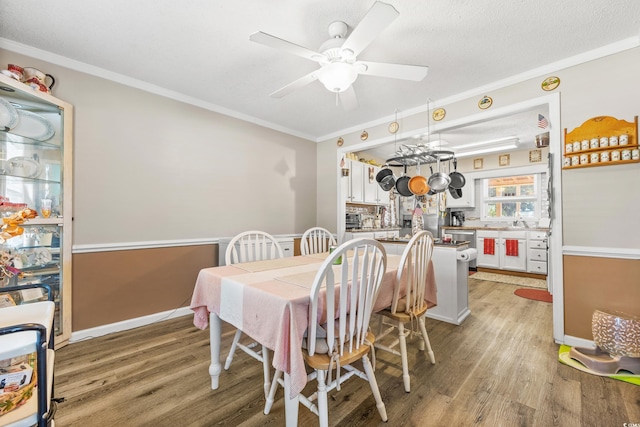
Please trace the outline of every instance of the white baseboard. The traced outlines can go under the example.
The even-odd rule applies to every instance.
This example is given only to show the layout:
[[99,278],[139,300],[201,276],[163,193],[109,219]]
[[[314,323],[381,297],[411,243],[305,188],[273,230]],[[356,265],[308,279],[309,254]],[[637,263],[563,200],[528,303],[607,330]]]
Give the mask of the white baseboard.
[[188,315],[193,315],[193,311],[188,307],[182,307],[180,308],[158,313],[114,323],[100,326],[93,328],[72,332],[70,339],[70,343],[98,337],[135,328],[152,324],[158,322],[171,319]]
[[594,349],[596,346],[592,340],[588,340],[568,335],[564,335],[564,341],[557,344],[562,344],[573,347],[588,348]]

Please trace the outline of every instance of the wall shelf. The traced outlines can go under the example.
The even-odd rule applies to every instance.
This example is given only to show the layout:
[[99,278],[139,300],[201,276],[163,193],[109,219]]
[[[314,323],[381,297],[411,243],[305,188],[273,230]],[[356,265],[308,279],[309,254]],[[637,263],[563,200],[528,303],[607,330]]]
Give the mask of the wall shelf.
[[576,169],[589,167],[606,166],[635,163],[640,163],[640,158],[624,160],[612,160],[610,155],[608,161],[589,162],[576,165],[566,165],[567,159],[573,156],[579,156],[583,154],[589,154],[606,152],[628,150],[638,150],[638,116],[635,116],[633,122],[622,120],[609,116],[598,116],[585,121],[582,125],[569,132],[564,128],[564,146],[566,151],[566,146],[570,143],[596,138],[628,135],[628,144],[593,148],[568,152],[564,152],[563,163],[563,169]]

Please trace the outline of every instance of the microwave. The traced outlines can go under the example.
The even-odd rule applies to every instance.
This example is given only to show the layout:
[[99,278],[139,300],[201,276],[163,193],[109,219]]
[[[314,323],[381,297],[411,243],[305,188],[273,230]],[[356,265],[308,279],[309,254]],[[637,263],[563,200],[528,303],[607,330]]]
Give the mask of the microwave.
[[352,229],[357,229],[361,227],[361,214],[351,213],[346,213],[345,227],[347,230]]

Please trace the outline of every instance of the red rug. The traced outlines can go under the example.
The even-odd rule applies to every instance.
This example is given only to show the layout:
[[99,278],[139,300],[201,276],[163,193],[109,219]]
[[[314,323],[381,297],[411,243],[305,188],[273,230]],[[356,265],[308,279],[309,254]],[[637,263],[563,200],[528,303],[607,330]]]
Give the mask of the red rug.
[[520,288],[514,291],[515,295],[528,299],[550,303],[552,302],[552,296],[547,290],[531,288]]

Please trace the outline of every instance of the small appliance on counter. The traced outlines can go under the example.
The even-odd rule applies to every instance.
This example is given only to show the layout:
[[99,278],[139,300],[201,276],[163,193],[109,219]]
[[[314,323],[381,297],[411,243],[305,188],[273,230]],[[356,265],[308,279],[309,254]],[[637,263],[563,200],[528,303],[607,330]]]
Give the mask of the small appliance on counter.
[[362,227],[361,220],[362,220],[361,216],[363,216],[361,214],[353,213],[346,213],[345,226],[346,229],[349,230],[354,229],[358,229]]
[[465,212],[463,211],[451,211],[449,216],[450,226],[462,226],[464,225],[465,217]]

